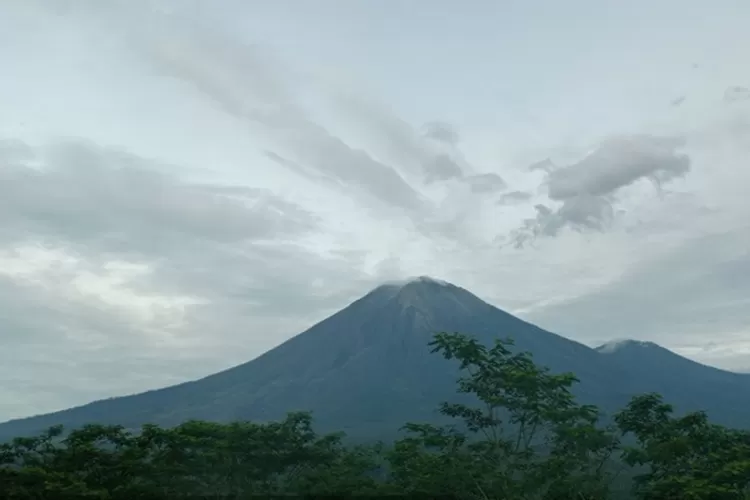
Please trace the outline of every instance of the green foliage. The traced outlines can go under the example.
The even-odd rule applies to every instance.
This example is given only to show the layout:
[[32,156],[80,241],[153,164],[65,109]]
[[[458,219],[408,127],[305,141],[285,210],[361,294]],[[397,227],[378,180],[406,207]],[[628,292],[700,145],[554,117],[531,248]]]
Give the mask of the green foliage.
[[39,438],[17,439],[0,449],[0,488],[10,498],[34,498],[38,495],[75,495],[93,498],[168,498],[183,495],[232,497],[305,493],[332,494],[356,489],[362,492],[374,487],[376,481],[367,475],[375,470],[375,463],[365,448],[346,449],[338,435],[318,436],[312,430],[310,414],[294,413],[281,422],[262,424],[243,422],[224,424],[190,421],[172,429],[164,429],[151,425],[145,425],[139,433],[130,433],[120,427],[91,425],[71,432],[66,438],[55,443],[62,429],[57,427]]
[[633,433],[639,446],[625,448],[623,457],[628,464],[644,467],[648,471],[635,477],[636,489],[639,499],[678,499],[682,500],[701,499],[732,500],[750,498],[750,433],[711,424],[703,412],[691,413],[678,418],[674,417],[671,405],[663,403],[658,394],[646,394],[635,398],[616,416],[616,420],[623,433]]
[[[460,420],[467,434],[422,424],[405,426],[412,436],[398,442],[390,454],[394,476],[406,491],[413,493],[449,493],[455,496],[505,498],[600,498],[608,492],[609,475],[604,466],[619,442],[610,431],[597,427],[598,413],[596,408],[576,403],[570,391],[576,380],[572,374],[554,375],[535,365],[527,352],[513,353],[510,340],[498,341],[489,349],[471,338],[458,334],[440,333],[432,343],[433,351],[440,353],[447,359],[457,359],[464,374],[458,381],[458,391],[476,396],[477,406],[444,403],[440,409],[443,414]],[[413,470],[421,470],[423,474],[417,476]]]
[[[0,446],[0,492],[9,499],[84,498],[103,500],[149,498],[172,498],[180,496],[242,498],[251,496],[424,495],[472,499],[543,499],[547,500],[636,498],[646,500],[730,500],[750,498],[750,433],[712,424],[702,412],[675,417],[672,407],[655,394],[636,396],[615,418],[616,427],[603,425],[597,408],[577,403],[570,390],[577,381],[573,374],[554,374],[534,363],[529,353],[515,352],[510,341],[498,341],[490,348],[465,335],[441,332],[431,344],[432,351],[460,364],[458,392],[464,394],[463,403],[444,403],[438,410],[456,421],[452,426],[437,426],[427,423],[406,423],[406,436],[391,445],[345,446],[342,435],[317,435],[309,413],[291,413],[282,422],[250,422],[216,423],[192,420],[170,429],[147,424],[135,432],[119,426],[89,425],[66,434],[59,425],[36,437],[18,438]],[[632,492],[615,491],[618,464],[629,468],[625,473],[634,476]]]

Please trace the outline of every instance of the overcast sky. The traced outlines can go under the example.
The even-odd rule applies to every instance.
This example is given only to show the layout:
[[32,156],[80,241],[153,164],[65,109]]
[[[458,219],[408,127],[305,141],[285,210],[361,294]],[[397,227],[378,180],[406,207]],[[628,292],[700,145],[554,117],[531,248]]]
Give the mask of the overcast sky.
[[750,369],[750,69],[748,63],[750,4],[747,0],[390,1],[276,0],[149,1],[0,0],[0,420],[60,409],[104,397],[132,393],[195,378],[253,358],[341,308],[385,280],[424,274],[454,282],[507,311],[589,345],[625,337],[653,341],[702,362],[731,369]]

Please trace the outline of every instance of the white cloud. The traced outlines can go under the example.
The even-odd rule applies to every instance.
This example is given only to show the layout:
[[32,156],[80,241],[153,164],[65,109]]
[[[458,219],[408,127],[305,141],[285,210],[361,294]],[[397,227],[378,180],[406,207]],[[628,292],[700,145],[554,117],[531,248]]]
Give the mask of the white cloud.
[[[0,376],[13,382],[0,395],[0,419],[57,409],[101,397],[139,391],[201,376],[253,357],[337,310],[382,281],[417,275],[436,276],[462,285],[497,305],[589,344],[625,336],[652,340],[698,359],[733,368],[750,367],[744,329],[750,319],[744,276],[748,270],[750,110],[737,83],[747,82],[740,53],[723,52],[711,71],[695,77],[691,53],[655,53],[640,47],[632,61],[614,38],[586,56],[575,37],[567,39],[528,12],[502,30],[488,23],[485,45],[466,35],[457,54],[448,40],[428,38],[432,25],[408,25],[396,53],[384,49],[395,41],[353,26],[380,13],[353,9],[331,26],[324,1],[300,24],[269,3],[226,1],[226,9],[202,9],[198,3],[161,2],[161,14],[131,2],[72,1],[54,4],[32,0],[0,5],[0,65],[14,70],[14,79],[0,80],[0,330]],[[558,55],[549,57],[537,72],[518,48],[495,58],[498,49],[531,43],[515,24],[556,40]],[[743,37],[741,26],[728,20],[715,35]],[[630,82],[635,74],[650,74],[654,85],[646,90]],[[545,79],[550,66],[565,71],[561,61],[570,60],[569,72]],[[664,105],[677,94],[687,96],[679,107]],[[489,73],[490,55],[506,69]],[[330,68],[355,67],[345,79]],[[457,30],[468,30],[457,10]],[[675,37],[690,30],[674,24]]]

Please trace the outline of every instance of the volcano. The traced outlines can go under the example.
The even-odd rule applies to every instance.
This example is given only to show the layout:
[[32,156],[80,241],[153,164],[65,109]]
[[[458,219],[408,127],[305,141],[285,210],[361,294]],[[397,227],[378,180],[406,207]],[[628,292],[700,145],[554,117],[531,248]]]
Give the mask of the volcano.
[[516,349],[532,352],[534,360],[556,372],[574,372],[580,380],[574,391],[581,402],[595,404],[609,413],[623,406],[635,394],[657,391],[681,410],[705,410],[719,422],[745,427],[750,420],[750,375],[727,372],[695,363],[655,344],[627,341],[594,349],[536,327],[485,302],[461,287],[426,276],[382,285],[335,314],[253,360],[201,379],[139,394],[108,399],[49,414],[10,421],[0,425],[0,438],[34,434],[59,423],[71,429],[87,423],[119,424],[133,428],[149,422],[169,427],[190,419],[226,422],[233,420],[269,421],[283,418],[288,411],[312,411],[319,431],[344,431],[354,439],[386,439],[395,435],[399,428],[408,421],[440,423],[441,417],[436,410],[441,401],[456,401],[457,365],[431,353],[427,345],[436,332],[447,331],[471,334],[488,346],[498,338],[513,338]]

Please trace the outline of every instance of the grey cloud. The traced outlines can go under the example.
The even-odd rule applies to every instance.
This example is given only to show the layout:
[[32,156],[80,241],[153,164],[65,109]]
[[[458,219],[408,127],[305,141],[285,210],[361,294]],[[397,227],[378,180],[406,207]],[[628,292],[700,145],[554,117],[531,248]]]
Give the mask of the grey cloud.
[[[577,229],[586,229],[603,230],[606,226],[613,216],[613,207],[609,201],[599,197],[587,195],[581,195],[567,201],[555,214],[560,220],[562,225],[566,224]],[[550,227],[546,234],[553,236],[559,231],[559,228],[554,228]]]
[[[264,314],[292,305],[304,317],[305,311],[318,311],[327,300],[336,300],[332,292],[311,287],[288,263],[293,262],[306,268],[305,276],[326,276],[325,284],[332,290],[356,277],[361,262],[349,256],[323,258],[292,241],[316,229],[317,218],[301,208],[260,189],[237,186],[190,184],[156,172],[149,162],[137,157],[80,143],[65,143],[45,156],[43,169],[20,165],[10,168],[7,162],[0,163],[0,249],[41,243],[53,248],[63,248],[85,259],[88,272],[99,273],[108,260],[117,259],[149,263],[153,273],[137,279],[126,285],[142,293],[155,292],[170,295],[192,294],[214,305],[201,309],[208,312],[219,301],[236,302],[236,317]],[[282,290],[287,302],[281,301],[270,292],[274,289]]]
[[262,189],[245,188],[240,196],[222,191],[222,186],[191,184],[161,173],[157,164],[137,156],[79,141],[66,141],[34,154],[28,148],[22,164],[0,157],[0,233],[6,241],[16,241],[33,236],[47,240],[72,241],[112,252],[126,251],[147,254],[158,254],[168,248],[182,248],[185,239],[206,240],[227,244],[270,239],[301,234],[315,229],[318,220],[311,213]]
[[611,138],[607,140],[593,152],[577,163],[558,169],[550,173],[548,179],[550,199],[561,201],[582,195],[601,196],[613,193],[619,189],[644,178],[659,182],[665,182],[684,175],[690,170],[690,158],[676,151],[685,144],[680,138],[637,135]]
[[[64,142],[32,158],[42,164],[40,169],[21,164],[11,166],[0,159],[0,248],[42,243],[54,248],[64,248],[85,258],[91,271],[96,272],[110,259],[123,259],[149,263],[154,273],[137,279],[127,286],[172,295],[190,293],[212,302],[227,299],[245,301],[244,311],[269,311],[280,304],[269,291],[269,284],[284,290],[286,307],[297,299],[296,310],[317,310],[331,294],[318,292],[303,283],[288,263],[304,264],[308,276],[325,276],[333,290],[338,279],[351,282],[362,262],[355,256],[322,257],[294,242],[318,229],[318,218],[304,209],[265,190],[249,187],[188,183],[158,172],[158,167],[143,158],[81,142]],[[32,150],[14,147],[14,151],[23,150],[31,154]]]
[[[743,278],[750,273],[750,238],[746,227],[738,227],[733,232],[710,234],[702,237],[686,239],[655,258],[643,260],[617,280],[584,295],[538,309],[528,315],[528,319],[552,330],[592,344],[600,343],[612,338],[631,338],[652,340],[669,348],[698,348],[710,343],[730,344],[747,341],[747,325],[750,321],[750,282]],[[749,354],[744,354],[743,364],[750,365]]]
[[329,135],[318,128],[319,133],[310,133],[304,142],[300,141],[294,145],[299,161],[305,162],[350,187],[372,195],[376,199],[388,205],[393,205],[410,212],[419,212],[425,209],[424,201],[419,193],[415,190],[393,169],[374,159],[363,150],[352,149],[341,140]]
[[549,200],[562,204],[557,208],[551,208],[545,205],[538,205],[536,218],[524,220],[524,225],[512,234],[517,244],[524,244],[538,235],[554,236],[566,227],[576,230],[604,230],[613,218],[616,211],[613,205],[619,190],[643,179],[649,180],[658,188],[670,181],[683,176],[689,172],[691,165],[690,157],[678,151],[685,144],[682,139],[674,137],[660,137],[645,135],[612,137],[602,143],[598,148],[578,162],[548,172],[546,183]]
[[[0,273],[0,340],[3,346],[0,356],[0,379],[14,381],[0,400],[0,418],[27,415],[30,409],[45,411],[61,409],[72,404],[82,404],[96,397],[104,397],[124,386],[131,390],[139,386],[129,386],[136,371],[129,372],[118,369],[116,377],[112,376],[111,361],[135,360],[149,350],[150,338],[131,317],[96,301],[84,300],[70,287],[61,284],[69,284],[72,277],[67,271],[59,272],[52,271],[42,283],[35,279],[14,279]],[[109,366],[102,366],[97,370],[91,370],[87,360],[110,361]],[[175,355],[172,369],[178,368],[177,355]],[[170,370],[164,369],[161,376],[168,377]],[[171,363],[166,360],[161,362],[162,369]],[[66,381],[61,387],[60,380]]]
[[556,169],[556,165],[552,161],[552,160],[548,158],[543,160],[536,162],[528,166],[527,170],[532,172],[535,171],[541,171],[549,173]]
[[[195,379],[252,359],[349,303],[375,285],[352,269],[341,267],[339,274],[315,267],[315,261],[296,261],[308,269],[309,273],[299,273],[297,267],[278,270],[273,279],[262,284],[258,281],[240,296],[227,296],[215,302],[187,307],[182,323],[176,326],[167,321],[138,322],[130,315],[101,303],[91,296],[79,301],[70,287],[59,285],[65,281],[51,276],[43,283],[8,279],[0,275],[0,340],[4,344],[0,356],[0,378],[10,383],[0,390],[0,420],[58,410],[103,398],[135,393]],[[233,262],[235,275],[252,274],[262,266],[262,262]],[[313,287],[309,278],[319,271],[324,280]],[[175,343],[164,343],[159,339],[167,335],[175,339]],[[230,274],[226,268],[216,268],[219,274],[226,277]],[[195,258],[192,265],[199,268],[205,261]]]
[[535,218],[525,220],[526,228],[533,228],[534,236],[556,236],[563,228],[568,227],[579,231],[588,230],[603,230],[613,216],[613,207],[607,200],[591,196],[578,196],[569,200],[558,209],[554,210],[544,205],[539,204],[534,207],[537,213]]
[[685,102],[686,98],[685,96],[681,96],[671,101],[670,105],[673,107],[678,107],[682,105]]
[[169,332],[179,337],[189,333],[176,330],[166,322],[148,325],[159,329],[159,335],[155,335],[130,315],[90,297],[80,297],[70,285],[70,275],[51,272],[44,281],[15,279],[0,274],[0,340],[4,346],[0,353],[0,378],[8,382],[0,394],[0,420],[62,409],[115,395],[125,395],[191,379],[226,367],[226,361],[207,344],[201,350],[160,346],[159,337]]
[[[247,46],[205,31],[188,33],[172,29],[165,35],[160,35],[144,46],[158,68],[191,85],[203,95],[217,103],[222,110],[251,126],[278,145],[287,159],[318,173],[335,185],[344,186],[343,192],[351,194],[352,190],[368,194],[380,202],[410,211],[420,211],[423,207],[423,200],[395,169],[374,159],[365,151],[351,147],[326,129],[322,124],[315,122],[293,98],[293,93],[278,64],[272,63],[258,47]],[[286,167],[292,167],[287,160]]]
[[[309,116],[294,98],[290,83],[272,68],[254,62],[255,49],[251,49],[245,57],[243,45],[224,39],[218,44],[202,42],[211,34],[201,32],[187,39],[177,30],[169,36],[151,44],[148,49],[160,68],[192,86],[220,105],[221,109],[242,121],[260,136],[274,143],[267,157],[295,172],[328,185],[346,196],[355,198],[390,216],[397,213],[407,219],[414,230],[428,237],[456,238],[455,231],[466,232],[466,228],[455,227],[455,218],[447,214],[464,208],[439,206],[421,194],[412,181],[425,183],[464,179],[472,170],[456,147],[431,144],[403,121],[350,92],[333,93],[340,107],[355,114],[357,123],[382,140],[399,161],[387,162],[349,144]],[[257,74],[274,82],[273,90],[263,83],[258,91],[253,81]],[[305,85],[304,80],[296,79],[294,84]],[[172,49],[169,44],[178,46],[179,50]],[[377,204],[367,203],[368,198]]]
[[356,94],[348,85],[345,89],[338,88],[331,90],[332,103],[346,116],[350,116],[352,120],[351,126],[365,132],[370,146],[377,150],[379,156],[384,156],[389,163],[397,165],[401,172],[409,176],[424,177],[426,167],[428,170],[434,161],[435,151],[411,125],[390,111],[386,105],[374,102]]
[[466,177],[465,180],[468,184],[472,192],[477,193],[494,193],[502,190],[506,188],[506,183],[500,176],[494,173],[485,173],[483,174],[479,174]]
[[[337,92],[337,101],[346,111],[355,115],[357,126],[366,129],[371,136],[381,140],[379,146],[386,151],[386,155],[391,156],[396,165],[410,174],[420,173],[426,185],[438,182],[462,179],[470,186],[472,192],[479,194],[495,192],[505,188],[505,183],[500,176],[494,173],[472,174],[473,167],[467,163],[457,146],[459,137],[453,126],[444,122],[430,122],[425,125],[421,136],[407,123],[396,116],[386,111],[385,106],[377,106],[351,93]],[[440,143],[441,147],[432,147],[424,138]]]
[[441,142],[454,146],[459,142],[460,138],[459,134],[451,124],[445,122],[433,121],[424,125],[424,133],[425,137]]
[[497,203],[501,205],[509,205],[521,203],[527,201],[533,197],[531,193],[519,191],[513,191],[506,193],[502,194],[498,200]]
[[311,180],[315,182],[326,183],[336,182],[332,178],[321,173],[312,168],[289,159],[275,152],[266,150],[262,153],[269,159],[283,167]]
[[371,142],[388,157],[389,161],[407,174],[420,176],[426,184],[462,178],[470,173],[472,167],[466,161],[458,147],[458,134],[452,125],[444,122],[431,122],[424,125],[421,133],[417,131],[409,124],[388,110],[387,106],[377,104],[355,94],[351,90],[343,91],[338,89],[335,93],[335,101],[344,112],[355,117],[354,126],[366,131]]
[[[0,379],[16,382],[0,397],[0,420],[33,412],[51,411],[101,398],[127,394],[197,378],[255,357],[341,308],[374,286],[379,279],[361,273],[361,255],[341,255],[324,258],[290,244],[258,244],[243,248],[207,244],[184,254],[176,254],[155,266],[153,274],[134,278],[118,288],[131,291],[140,297],[197,294],[204,301],[188,307],[176,318],[160,313],[145,319],[89,295],[83,296],[74,286],[75,279],[82,272],[97,271],[95,262],[81,260],[66,267],[49,269],[40,275],[7,276],[0,268],[0,329]],[[55,398],[37,396],[54,392]],[[66,380],[65,386],[59,387],[58,380]]]
[[[173,255],[169,260],[160,262],[155,274],[133,282],[129,285],[138,290],[155,290],[167,294],[176,294],[189,289],[214,304],[220,302],[235,304],[244,316],[251,313],[255,315],[283,315],[284,311],[293,310],[301,316],[338,304],[342,283],[359,285],[358,280],[362,279],[363,257],[356,255],[321,256],[298,244],[277,242],[268,244],[255,244],[240,246],[203,247],[199,260],[192,252]],[[305,273],[298,273],[299,266],[304,267]]]
[[22,141],[4,138],[0,140],[0,166],[5,175],[9,175],[10,169],[22,167],[31,162],[35,159],[36,155],[35,149]]
[[448,154],[439,154],[434,157],[425,165],[426,179],[426,183],[432,183],[436,181],[442,181],[459,178],[463,177],[463,171],[459,165]]
[[743,86],[733,86],[726,89],[723,97],[725,102],[730,103],[748,100],[750,99],[750,88]]
[[[0,340],[3,344],[0,365],[0,378],[18,382],[1,394],[0,419],[38,411],[49,411],[107,396],[121,395],[196,378],[257,356],[362,294],[378,281],[363,272],[364,256],[356,253],[321,255],[295,242],[317,228],[317,217],[269,192],[251,187],[189,183],[161,172],[162,166],[136,156],[78,141],[64,142],[43,151],[20,142],[5,141],[0,150],[0,259],[27,247],[60,250],[74,258],[74,264],[54,264],[40,274],[16,274],[14,269],[0,269]],[[140,299],[186,297],[197,300],[167,315],[157,301],[145,318],[131,313],[128,307],[82,293],[75,281],[86,274],[107,278],[107,263],[117,259],[147,266],[148,271],[115,285],[118,291]],[[28,396],[34,394],[58,393],[59,399]],[[59,388],[56,380],[67,380],[74,388]],[[119,368],[115,375],[110,368],[115,362]]]

